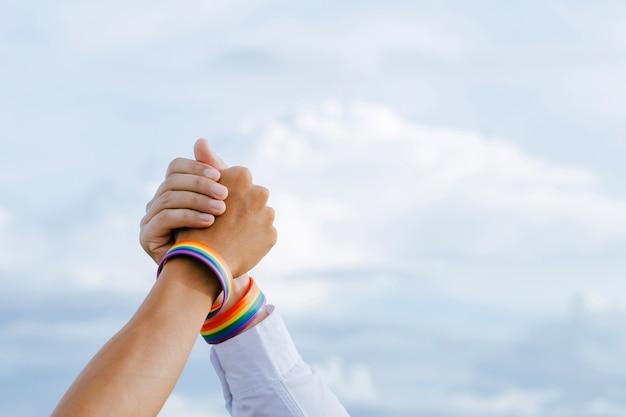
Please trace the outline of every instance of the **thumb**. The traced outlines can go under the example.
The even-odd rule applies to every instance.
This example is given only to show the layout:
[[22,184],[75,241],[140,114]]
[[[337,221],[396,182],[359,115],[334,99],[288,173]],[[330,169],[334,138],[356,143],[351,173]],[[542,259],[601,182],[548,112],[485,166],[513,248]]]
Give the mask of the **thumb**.
[[208,141],[205,139],[198,139],[194,146],[194,155],[196,160],[207,164],[219,170],[222,170],[228,167],[220,157],[213,152],[209,145]]

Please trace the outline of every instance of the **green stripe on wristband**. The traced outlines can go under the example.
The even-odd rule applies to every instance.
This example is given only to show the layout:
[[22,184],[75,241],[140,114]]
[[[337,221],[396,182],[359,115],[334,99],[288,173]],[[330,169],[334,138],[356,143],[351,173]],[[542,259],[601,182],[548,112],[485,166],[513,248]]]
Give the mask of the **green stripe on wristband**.
[[245,331],[249,326],[262,311],[266,301],[265,296],[253,279],[251,277],[245,295],[231,307],[217,316],[206,320],[201,330],[201,334],[207,343],[211,344],[215,344],[223,342]]

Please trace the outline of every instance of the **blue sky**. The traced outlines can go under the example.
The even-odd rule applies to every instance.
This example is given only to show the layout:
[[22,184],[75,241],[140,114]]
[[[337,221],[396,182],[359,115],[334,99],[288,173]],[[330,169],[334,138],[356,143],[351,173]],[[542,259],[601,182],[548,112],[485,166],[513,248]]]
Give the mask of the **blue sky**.
[[[616,1],[478,1],[350,1],[339,4],[275,1],[88,1],[26,2],[0,1],[0,285],[0,379],[7,390],[0,395],[0,413],[13,416],[46,415],[93,353],[128,319],[154,280],[154,266],[138,245],[138,223],[168,164],[176,155],[190,157],[194,139],[205,136],[229,163],[250,166],[257,182],[270,188],[280,242],[253,273],[272,301],[282,311],[305,358],[321,372],[355,416],[623,416],[626,412],[621,354],[626,346],[626,256],[626,135],[623,75],[626,71],[626,6]],[[161,415],[224,416],[220,393],[208,361],[208,350],[199,340],[185,373]]]

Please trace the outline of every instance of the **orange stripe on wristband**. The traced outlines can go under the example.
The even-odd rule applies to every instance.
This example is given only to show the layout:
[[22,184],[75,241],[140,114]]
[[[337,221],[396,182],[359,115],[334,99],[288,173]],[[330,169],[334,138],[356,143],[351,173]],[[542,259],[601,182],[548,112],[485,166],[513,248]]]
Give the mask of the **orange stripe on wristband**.
[[211,344],[215,344],[223,342],[245,331],[249,326],[261,312],[266,302],[266,298],[254,280],[250,276],[250,282],[243,297],[227,310],[216,316],[206,320],[201,330],[201,334],[207,343]]

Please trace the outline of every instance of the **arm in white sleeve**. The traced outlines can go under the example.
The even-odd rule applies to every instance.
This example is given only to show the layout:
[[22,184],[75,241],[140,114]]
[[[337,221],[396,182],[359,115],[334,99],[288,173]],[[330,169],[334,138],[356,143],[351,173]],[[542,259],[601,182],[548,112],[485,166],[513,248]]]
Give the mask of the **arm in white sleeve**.
[[213,346],[211,353],[211,360],[222,385],[227,409],[233,417],[289,417],[294,416],[305,417],[349,417],[348,413],[335,396],[316,373],[301,358],[287,330],[283,320],[273,306],[268,306],[269,316],[253,328],[227,341]]

